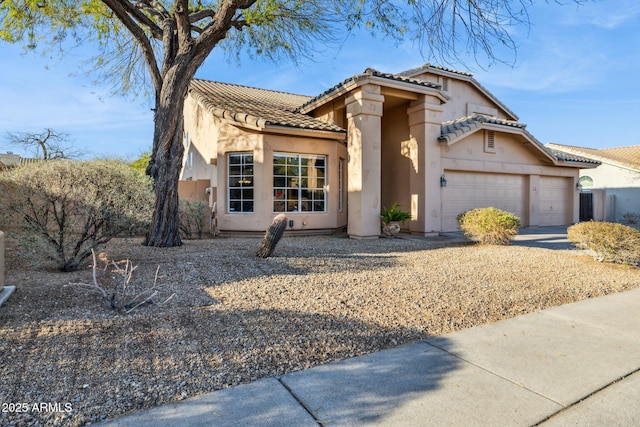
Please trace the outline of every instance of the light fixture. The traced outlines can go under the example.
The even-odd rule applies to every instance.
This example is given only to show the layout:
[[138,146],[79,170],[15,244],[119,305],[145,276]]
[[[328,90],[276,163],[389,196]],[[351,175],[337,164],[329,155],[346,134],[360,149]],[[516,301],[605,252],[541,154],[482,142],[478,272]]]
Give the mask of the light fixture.
[[578,181],[576,184],[576,189],[577,191],[581,191],[582,190],[582,186],[580,182]]
[[442,187],[446,187],[447,185],[447,181],[444,175],[443,174],[440,178],[440,186]]

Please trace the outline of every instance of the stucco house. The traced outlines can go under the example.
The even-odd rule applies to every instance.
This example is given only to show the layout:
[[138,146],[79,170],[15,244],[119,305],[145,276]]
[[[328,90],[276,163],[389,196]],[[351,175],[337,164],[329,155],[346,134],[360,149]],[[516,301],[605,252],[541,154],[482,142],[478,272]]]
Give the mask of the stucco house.
[[278,213],[286,213],[289,220],[288,231],[317,232],[345,227],[352,238],[377,238],[380,234],[380,209],[397,202],[411,212],[412,219],[405,223],[406,232],[424,235],[457,229],[456,215],[471,208],[494,206],[520,216],[523,226],[563,225],[577,222],[579,217],[578,181],[580,168],[596,167],[598,163],[545,147],[528,132],[517,116],[468,73],[427,64],[398,74],[384,73],[371,69],[347,79],[314,97],[197,79],[191,82],[184,108],[185,148],[181,196],[191,191],[190,197],[204,198],[206,189],[221,232],[263,232]]
[[549,143],[546,147],[570,155],[577,155],[601,163],[596,168],[581,170],[579,180],[581,188],[581,216],[583,220],[595,219],[599,221],[628,222],[629,214],[640,217],[640,145],[601,149],[594,149],[590,148]]

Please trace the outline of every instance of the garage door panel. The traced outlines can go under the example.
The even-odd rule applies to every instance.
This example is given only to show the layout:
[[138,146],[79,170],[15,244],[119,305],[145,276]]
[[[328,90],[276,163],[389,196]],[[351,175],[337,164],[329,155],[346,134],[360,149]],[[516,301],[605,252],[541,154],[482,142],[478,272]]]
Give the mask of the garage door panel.
[[456,217],[461,213],[473,208],[494,207],[507,211],[524,218],[526,204],[525,191],[526,178],[521,175],[494,174],[445,171],[447,186],[442,189],[442,223],[443,230],[448,231],[456,230],[458,226]]
[[571,192],[573,188],[573,178],[555,177],[542,176],[540,180],[540,226],[559,225],[565,225],[571,222],[569,215],[573,207],[568,205],[572,201]]

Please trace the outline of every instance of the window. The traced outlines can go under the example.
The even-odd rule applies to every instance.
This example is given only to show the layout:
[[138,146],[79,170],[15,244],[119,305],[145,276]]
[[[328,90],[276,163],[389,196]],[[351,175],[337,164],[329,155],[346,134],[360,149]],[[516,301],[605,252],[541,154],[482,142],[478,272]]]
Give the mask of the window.
[[589,189],[593,188],[594,184],[594,183],[593,179],[589,176],[583,176],[579,178],[579,183],[581,188],[585,189]]
[[254,171],[253,154],[245,153],[234,153],[228,155],[228,213],[250,213],[254,211]]
[[273,212],[326,212],[326,193],[325,188],[326,156],[301,155],[295,154],[274,154],[273,163]]

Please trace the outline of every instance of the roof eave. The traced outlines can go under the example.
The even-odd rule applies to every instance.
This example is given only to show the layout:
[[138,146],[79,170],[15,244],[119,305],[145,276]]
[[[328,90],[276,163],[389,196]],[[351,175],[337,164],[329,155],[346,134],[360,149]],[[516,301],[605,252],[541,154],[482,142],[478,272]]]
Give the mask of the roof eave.
[[438,89],[409,82],[405,82],[396,80],[392,80],[384,77],[363,74],[355,76],[340,84],[323,96],[318,98],[297,111],[301,113],[306,114],[326,104],[335,100],[361,86],[368,84],[377,84],[381,86],[421,94],[425,94],[434,95],[439,98],[442,103],[448,102],[451,98],[442,91]]
[[345,142],[347,138],[347,134],[346,131],[331,131],[314,129],[294,127],[280,125],[268,124],[261,130],[272,133],[286,135],[310,137],[314,138],[331,139],[336,140],[341,142]]

